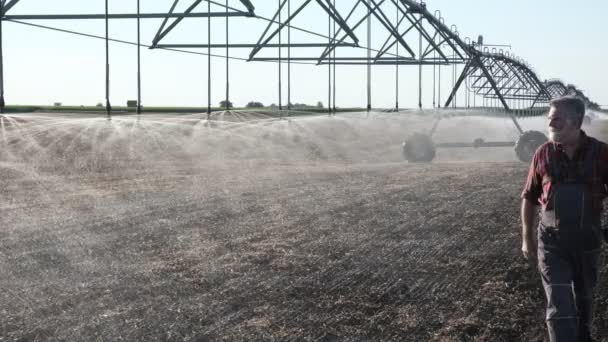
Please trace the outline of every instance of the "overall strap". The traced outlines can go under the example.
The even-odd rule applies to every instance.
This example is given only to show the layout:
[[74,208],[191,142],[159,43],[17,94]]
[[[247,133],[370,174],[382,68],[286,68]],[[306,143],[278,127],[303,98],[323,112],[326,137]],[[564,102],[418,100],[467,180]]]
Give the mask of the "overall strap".
[[548,164],[549,173],[551,177],[553,183],[554,183],[558,182],[561,178],[561,168],[558,162],[556,161],[558,160],[557,155],[557,150],[555,145],[552,141],[548,145],[548,156],[549,166]]
[[600,142],[592,138],[590,141],[591,146],[588,150],[585,157],[583,174],[586,180],[588,181],[593,178],[594,174],[594,167],[599,153],[600,147]]

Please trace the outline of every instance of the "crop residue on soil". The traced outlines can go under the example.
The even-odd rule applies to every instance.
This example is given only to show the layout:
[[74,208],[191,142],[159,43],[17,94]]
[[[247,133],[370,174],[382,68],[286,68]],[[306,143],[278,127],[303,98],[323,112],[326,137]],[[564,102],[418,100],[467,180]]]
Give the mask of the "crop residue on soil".
[[[420,116],[379,114],[371,118],[363,116],[205,123],[188,116],[115,117],[112,121],[87,117],[27,116],[4,126],[0,154],[0,340],[151,340],[472,341],[542,341],[544,297],[535,267],[520,258],[519,195],[527,170],[510,148],[441,150],[433,164],[409,164],[401,160],[400,143],[409,133],[430,128],[433,121]],[[471,130],[493,137],[511,138],[514,128],[497,119],[481,119],[458,125],[447,121],[438,139],[472,141]],[[598,290],[596,323],[598,335],[608,341],[608,290],[603,282]],[[601,139],[607,136],[604,121],[596,121],[589,130]]]

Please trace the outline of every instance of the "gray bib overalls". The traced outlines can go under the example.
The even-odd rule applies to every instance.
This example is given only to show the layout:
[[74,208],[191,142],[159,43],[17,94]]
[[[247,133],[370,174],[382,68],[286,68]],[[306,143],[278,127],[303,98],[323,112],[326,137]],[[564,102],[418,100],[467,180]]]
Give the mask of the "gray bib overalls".
[[590,330],[592,315],[592,300],[593,290],[598,280],[598,268],[601,244],[600,218],[598,213],[594,213],[590,180],[593,175],[593,169],[599,148],[599,142],[593,141],[585,156],[578,161],[565,160],[557,162],[555,145],[551,144],[549,148],[549,161],[550,179],[546,180],[552,182],[548,204],[541,212],[538,233],[538,264],[547,300],[546,319],[550,341],[561,342],[591,341]]

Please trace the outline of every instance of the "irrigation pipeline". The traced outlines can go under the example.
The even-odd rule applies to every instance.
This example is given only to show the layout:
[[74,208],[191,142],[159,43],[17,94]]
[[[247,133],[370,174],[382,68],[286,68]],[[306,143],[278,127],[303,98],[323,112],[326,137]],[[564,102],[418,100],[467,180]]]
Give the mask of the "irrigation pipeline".
[[[199,55],[221,58],[228,58],[233,60],[248,61],[250,59],[239,57],[216,54],[186,50],[174,48],[162,47],[156,47],[152,45],[142,44],[125,40],[122,40],[108,37],[108,41],[129,45],[145,47],[149,49],[156,49],[174,52]],[[2,21],[7,21],[27,26],[54,31],[86,37],[105,40],[107,37],[65,29],[46,25],[36,24],[14,19],[6,19]],[[289,28],[312,34],[325,39],[332,39],[332,36],[327,36],[303,29],[297,27],[292,25],[284,25]],[[290,63],[296,64],[313,65],[318,65],[317,62],[298,61],[290,58]],[[355,48],[366,50],[370,50],[372,52],[382,52],[379,50],[364,46],[356,46]],[[286,63],[286,61],[262,60],[256,60],[256,62]],[[257,16],[254,18],[265,20],[270,22],[279,23],[267,18]],[[397,55],[387,52],[384,54],[396,57],[401,57]],[[209,4],[216,3],[210,0]]]
[[[65,33],[98,39],[105,40],[106,38],[102,36],[85,33],[64,29],[43,25],[19,21],[19,20],[8,19],[4,21],[9,21],[15,23],[38,28]],[[247,61],[249,59],[232,56],[224,56],[226,55],[207,53],[171,48],[157,47],[153,49],[156,49],[181,53],[208,56],[220,58],[228,58],[234,60]],[[128,45],[137,46],[138,44],[130,41],[108,38],[109,41]],[[291,63],[312,65],[316,65],[318,63],[298,61],[292,61]],[[141,44],[140,47],[153,48],[153,45]],[[276,62],[274,61],[262,61],[265,62]]]

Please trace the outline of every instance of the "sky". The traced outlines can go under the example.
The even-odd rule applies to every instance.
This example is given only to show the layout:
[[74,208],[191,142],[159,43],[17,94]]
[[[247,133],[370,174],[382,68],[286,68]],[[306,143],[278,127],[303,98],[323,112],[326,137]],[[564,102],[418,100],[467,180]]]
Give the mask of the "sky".
[[[603,21],[608,10],[608,2],[601,0],[582,0],[577,2],[561,0],[430,0],[425,2],[430,12],[440,11],[447,25],[456,25],[461,36],[475,38],[482,34],[486,43],[511,45],[510,52],[528,61],[541,80],[556,78],[575,85],[597,104],[608,106],[608,95],[604,87],[604,80],[608,74],[608,64],[603,61],[608,54],[607,28]],[[7,104],[49,105],[58,102],[68,105],[94,105],[105,101],[105,41],[52,31],[11,22],[3,22],[4,85]],[[207,106],[207,56],[142,48],[142,105],[147,106]],[[237,106],[243,106],[250,101],[258,101],[268,105],[279,102],[278,63],[229,60],[229,74],[230,100]],[[401,107],[416,107],[418,103],[418,66],[399,66],[399,91],[397,95],[395,84],[397,69],[393,66],[373,66],[372,71],[372,105],[376,108],[389,108],[394,106],[397,96]],[[137,99],[137,46],[110,43],[110,98],[113,105],[126,105],[126,100]],[[328,103],[328,66],[304,65],[291,65],[291,103]],[[336,106],[341,107],[366,107],[366,66],[338,66],[336,72]],[[104,13],[105,0],[21,0],[8,14]],[[164,39],[162,43],[207,43],[207,18],[186,18]],[[232,18],[230,22],[229,40],[234,43],[255,43],[264,31],[267,22],[253,18]],[[293,21],[294,26],[327,35],[327,17],[313,0]],[[49,26],[103,36],[105,32],[104,20],[37,20],[29,23]],[[226,59],[214,56],[211,62],[212,93],[211,101],[214,106],[226,97]],[[137,37],[135,20],[111,20],[109,37],[135,42]],[[423,67],[422,102],[424,108],[432,107],[438,91],[433,95],[433,67]],[[142,19],[142,44],[150,44],[161,23],[161,19]],[[141,0],[142,13],[167,12],[173,0]],[[270,18],[278,6],[278,0],[251,0],[259,16]],[[136,8],[136,0],[109,0],[110,13],[134,13]],[[212,43],[225,43],[225,19],[212,19]],[[373,48],[380,48],[387,34],[379,23],[374,21],[371,44]],[[292,39],[299,42],[327,42],[322,38],[293,30]],[[451,67],[443,67],[442,102],[451,88]],[[345,17],[356,0],[336,0],[338,9]],[[287,102],[287,65],[282,65],[282,104]],[[336,56],[354,55],[365,56],[365,49],[343,48]],[[318,49],[292,49],[293,56],[316,55]],[[235,49],[230,51],[232,57],[247,57],[250,49]],[[365,30],[354,31],[362,45],[367,45]],[[260,56],[277,55],[277,48],[260,51]],[[183,10],[194,0],[181,0],[176,11]],[[407,42],[417,47],[417,35],[410,35]],[[229,6],[243,8],[238,0],[229,0]],[[196,12],[205,12],[208,4],[204,0]],[[304,0],[292,0],[292,11]],[[224,55],[224,49],[215,49],[213,54]],[[387,15],[396,15],[394,11],[387,10]],[[214,6],[211,11],[224,10]]]

